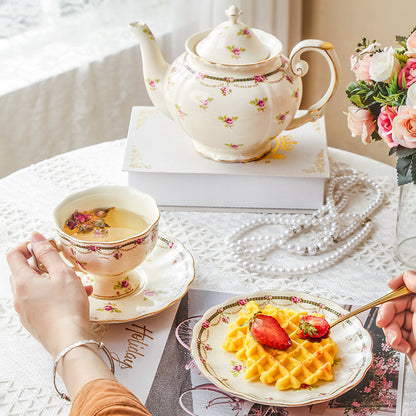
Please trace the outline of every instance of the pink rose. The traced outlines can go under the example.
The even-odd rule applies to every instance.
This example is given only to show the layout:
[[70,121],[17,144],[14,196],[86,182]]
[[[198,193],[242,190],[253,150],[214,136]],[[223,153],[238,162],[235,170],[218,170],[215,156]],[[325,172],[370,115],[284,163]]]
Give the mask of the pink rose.
[[350,106],[348,109],[347,119],[348,127],[350,130],[353,137],[360,136],[363,143],[366,144],[371,142],[371,135],[375,129],[375,122],[374,117],[370,111],[365,109],[357,109],[356,107]]
[[354,73],[358,81],[364,81],[371,82],[369,71],[370,66],[371,58],[370,54],[364,54],[359,57],[351,56],[350,60],[351,64],[351,69]]
[[405,80],[406,84],[406,88],[409,88],[415,81],[416,83],[416,59],[414,58],[409,58],[407,61],[405,66],[403,67],[398,76],[398,83],[401,88],[405,88],[403,86],[403,77]]
[[252,78],[257,82],[264,82],[266,79],[264,75],[257,75]]
[[411,57],[416,57],[416,31],[412,33],[407,40],[406,44],[407,46],[407,51],[404,53],[407,55]]
[[392,126],[393,120],[397,115],[397,108],[393,107],[383,106],[377,120],[378,130],[379,135],[380,135],[390,148],[397,146],[398,144],[393,141],[392,134]]
[[412,107],[408,106],[399,107],[397,116],[393,119],[393,132],[392,137],[395,142],[405,147],[410,148],[416,148],[416,109]]

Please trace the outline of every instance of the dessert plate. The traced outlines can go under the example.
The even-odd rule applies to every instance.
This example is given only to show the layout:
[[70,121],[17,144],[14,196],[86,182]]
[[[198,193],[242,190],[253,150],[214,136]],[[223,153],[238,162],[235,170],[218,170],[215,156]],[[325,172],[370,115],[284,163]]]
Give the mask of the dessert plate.
[[[194,261],[191,255],[180,242],[175,239],[159,234],[158,241],[154,249],[146,259],[136,270],[141,274],[143,281],[142,286],[130,295],[115,300],[101,299],[90,296],[90,318],[91,322],[117,323],[135,320],[161,312],[184,296],[195,276]],[[82,278],[84,284],[88,283],[88,275]]]
[[338,351],[333,369],[334,380],[320,382],[304,389],[279,391],[272,385],[266,385],[259,381],[252,382],[244,379],[244,363],[238,361],[235,354],[225,351],[222,347],[227,334],[229,323],[235,320],[239,312],[248,301],[256,301],[262,309],[268,303],[280,308],[287,307],[296,310],[304,310],[310,313],[317,312],[325,315],[326,319],[330,322],[334,320],[340,315],[348,312],[340,306],[332,301],[295,291],[282,292],[276,291],[264,291],[245,296],[237,296],[208,310],[194,327],[191,345],[191,352],[198,368],[209,380],[222,390],[249,401],[268,405],[292,407],[308,405],[330,400],[344,393],[359,383],[362,379],[371,365],[372,361],[372,338],[359,319],[354,317],[331,329],[331,338],[337,343]]

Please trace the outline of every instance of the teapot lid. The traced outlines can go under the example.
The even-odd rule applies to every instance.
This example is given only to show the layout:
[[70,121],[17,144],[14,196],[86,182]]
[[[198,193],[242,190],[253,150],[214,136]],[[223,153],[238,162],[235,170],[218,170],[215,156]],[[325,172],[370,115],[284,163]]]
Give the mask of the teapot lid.
[[215,28],[203,39],[196,45],[195,51],[198,56],[212,62],[229,65],[241,65],[252,64],[268,58],[270,54],[267,46],[261,42],[255,32],[244,23],[238,20],[242,13],[239,8],[233,5],[224,12],[230,20],[222,23]]

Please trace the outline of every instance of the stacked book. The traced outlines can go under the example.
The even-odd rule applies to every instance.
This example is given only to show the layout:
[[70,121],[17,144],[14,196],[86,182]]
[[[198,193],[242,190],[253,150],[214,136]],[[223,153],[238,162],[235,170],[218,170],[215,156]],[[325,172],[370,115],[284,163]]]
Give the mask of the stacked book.
[[321,207],[324,201],[325,179],[329,178],[329,166],[324,118],[289,131],[285,131],[274,140],[272,150],[259,160],[245,163],[218,162],[204,157],[195,151],[191,139],[180,127],[153,107],[133,107],[128,133],[128,138],[123,170],[128,172],[129,184],[153,196],[161,207],[172,207],[196,209],[237,209],[265,211],[272,210],[312,210]]

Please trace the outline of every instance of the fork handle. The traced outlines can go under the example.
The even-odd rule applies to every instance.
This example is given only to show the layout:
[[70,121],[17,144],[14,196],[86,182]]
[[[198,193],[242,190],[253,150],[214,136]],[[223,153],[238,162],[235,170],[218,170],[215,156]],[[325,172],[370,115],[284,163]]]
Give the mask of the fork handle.
[[345,320],[362,312],[373,307],[394,299],[409,294],[411,291],[404,285],[396,289],[377,299],[349,313],[345,315],[330,323],[330,328]]

